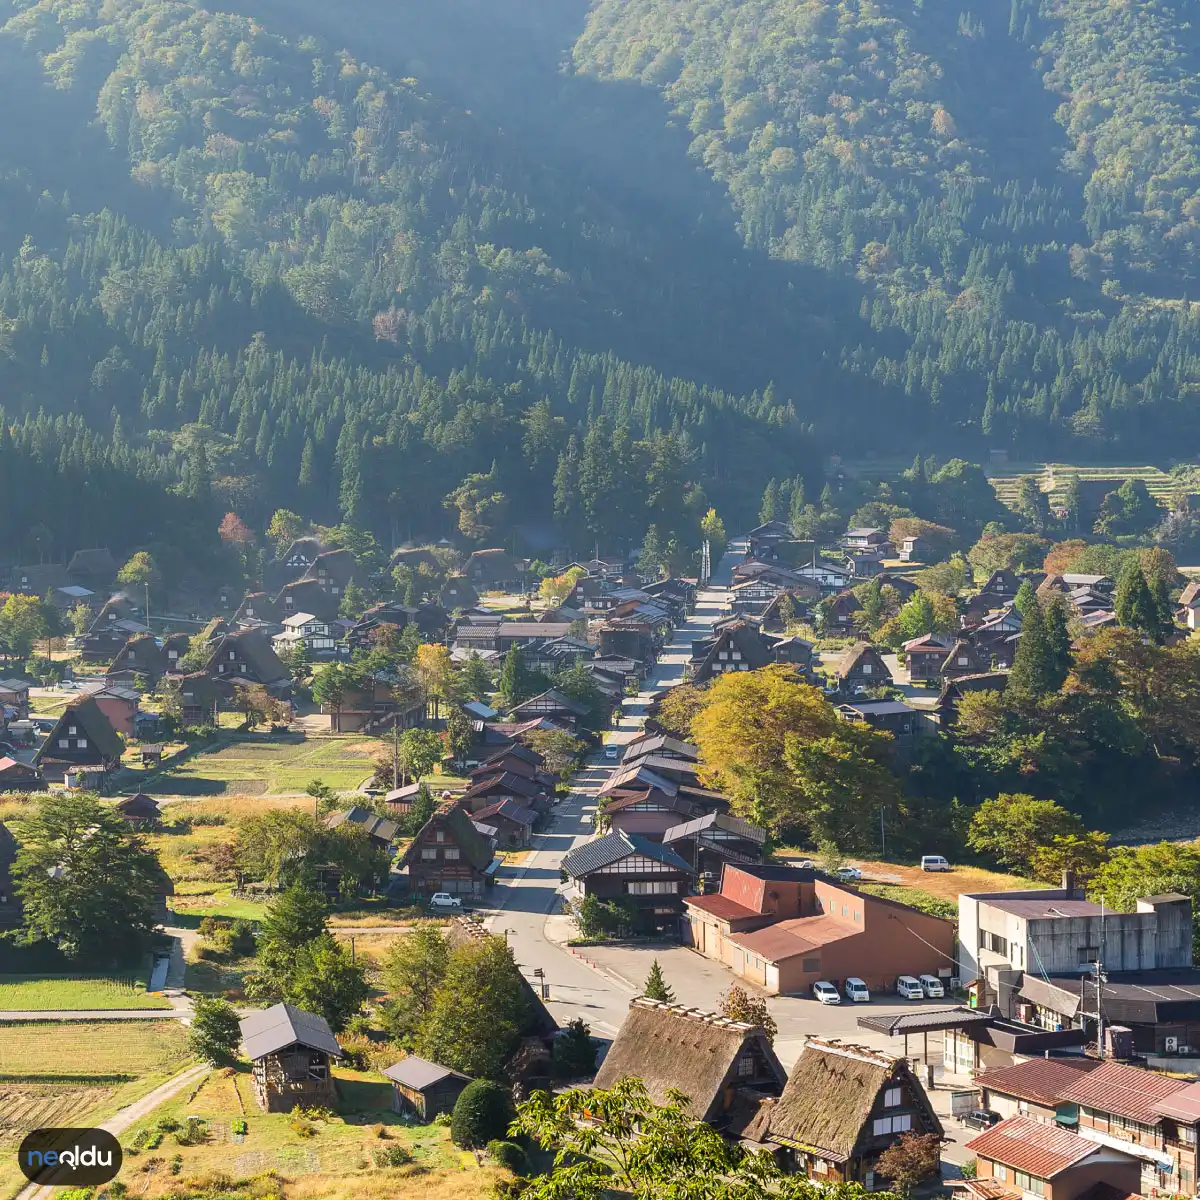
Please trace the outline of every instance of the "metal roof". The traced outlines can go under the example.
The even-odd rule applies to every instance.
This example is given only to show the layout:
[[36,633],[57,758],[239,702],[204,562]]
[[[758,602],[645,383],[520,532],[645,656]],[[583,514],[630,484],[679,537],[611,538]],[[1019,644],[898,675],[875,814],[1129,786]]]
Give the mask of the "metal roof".
[[247,1057],[254,1060],[297,1044],[338,1057],[342,1057],[342,1051],[325,1018],[297,1008],[285,1002],[251,1014],[240,1021],[241,1036]]
[[1158,1102],[1188,1087],[1188,1081],[1172,1078],[1138,1067],[1107,1061],[1094,1071],[1083,1076],[1062,1092],[1062,1099],[1128,1119],[1151,1125],[1159,1121]]
[[727,832],[752,841],[763,843],[766,839],[766,831],[746,820],[714,812],[674,826],[667,830],[663,836],[664,844],[694,836],[705,830],[714,826]]
[[[1106,1019],[1120,1023],[1151,1024],[1163,1021],[1200,1019],[1200,967],[1109,974],[1103,989],[1104,1012]],[[1047,979],[1025,974],[1020,992],[1023,997],[1070,1016],[1075,1016],[1081,1006],[1083,992],[1086,987],[1089,1001],[1094,1000],[1095,986],[1092,976],[1053,976]]]
[[1042,1122],[1023,1116],[1015,1116],[1001,1122],[966,1144],[966,1149],[978,1156],[997,1162],[1016,1170],[1021,1170],[1042,1179],[1050,1179],[1101,1149],[1097,1142],[1082,1138],[1053,1123]]
[[580,877],[615,863],[631,855],[637,854],[660,862],[667,868],[693,873],[688,863],[675,852],[664,846],[635,834],[617,831],[573,849],[563,858],[561,864],[563,870],[571,877]]
[[976,1085],[1004,1095],[1049,1106],[1057,1106],[1063,1089],[1075,1083],[1079,1076],[1098,1067],[1099,1060],[1078,1057],[1057,1059],[1033,1058],[1010,1066],[985,1071],[975,1077]]
[[958,1006],[948,1009],[920,1010],[895,1014],[881,1014],[861,1016],[857,1020],[859,1027],[867,1029],[894,1037],[963,1027],[967,1025],[982,1024],[992,1021],[993,1017],[990,1012]]
[[439,1064],[414,1056],[410,1056],[382,1070],[382,1074],[402,1086],[420,1091],[450,1077],[469,1081],[471,1077]]
[[1106,912],[1114,916],[1112,908],[1105,909],[1099,904],[1083,899],[1068,899],[1061,896],[1038,898],[1029,896],[1006,899],[1003,894],[991,894],[972,897],[991,907],[1012,915],[1032,920],[1100,916]]

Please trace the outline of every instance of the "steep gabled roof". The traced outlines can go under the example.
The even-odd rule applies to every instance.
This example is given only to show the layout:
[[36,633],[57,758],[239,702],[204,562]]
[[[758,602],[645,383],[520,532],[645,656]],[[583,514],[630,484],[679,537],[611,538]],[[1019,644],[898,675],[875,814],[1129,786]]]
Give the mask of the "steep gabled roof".
[[477,870],[482,871],[493,861],[494,854],[491,844],[473,825],[470,815],[459,804],[455,803],[443,807],[434,814],[405,850],[401,863],[407,864],[415,859],[414,850],[422,843],[424,832],[432,826],[444,825],[454,846],[458,848],[463,859]]
[[253,1013],[240,1021],[241,1036],[247,1057],[254,1060],[297,1044],[338,1057],[342,1057],[342,1051],[326,1020],[321,1016],[307,1012],[287,1003],[279,1003],[261,1012]]
[[839,660],[835,669],[838,676],[844,677],[852,672],[865,660],[877,661],[887,669],[877,648],[866,642],[857,642],[847,649]]
[[353,806],[345,811],[332,814],[327,820],[327,826],[333,829],[345,824],[354,825],[364,830],[368,836],[390,843],[398,836],[400,827],[396,821],[380,816],[361,806]]
[[44,756],[52,757],[59,739],[72,736],[66,732],[72,724],[82,729],[91,747],[96,748],[105,759],[119,759],[123,751],[123,743],[108,718],[92,697],[88,696],[74,701],[63,710],[54,729],[38,751],[35,762],[40,762]]
[[[762,1115],[761,1127],[754,1135],[756,1140],[779,1139],[815,1148],[826,1159],[844,1162],[853,1156],[881,1089],[896,1075],[906,1075],[911,1094],[919,1100],[925,1094],[903,1060],[862,1047],[824,1039],[810,1038],[792,1071],[781,1098]],[[941,1135],[941,1126],[925,1100],[925,1116],[930,1129]]]
[[220,662],[228,660],[228,652],[233,648],[246,660],[258,681],[264,684],[276,683],[287,678],[287,670],[277,656],[267,635],[261,629],[251,629],[223,635],[213,648],[206,666],[210,672],[215,670]]
[[681,1091],[688,1097],[687,1111],[697,1120],[713,1120],[721,1114],[726,1086],[737,1081],[737,1065],[748,1048],[758,1053],[777,1090],[783,1086],[785,1074],[762,1028],[679,1005],[669,1005],[641,997],[634,999],[616,1037],[595,1078],[594,1087],[607,1089],[628,1076],[642,1079],[653,1102],[666,1104],[670,1089]]
[[665,868],[694,873],[689,864],[676,853],[663,845],[624,831],[617,831],[591,841],[569,852],[561,861],[561,866],[568,876],[575,878],[584,876],[632,855],[638,855],[662,863]]

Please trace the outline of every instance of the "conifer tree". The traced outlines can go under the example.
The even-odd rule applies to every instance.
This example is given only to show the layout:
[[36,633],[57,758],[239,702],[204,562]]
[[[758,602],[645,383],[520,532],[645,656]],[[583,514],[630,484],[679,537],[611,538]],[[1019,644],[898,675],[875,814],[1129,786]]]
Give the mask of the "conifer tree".
[[643,988],[643,994],[645,998],[668,1004],[675,1004],[675,996],[672,989],[667,985],[660,964],[655,957]]

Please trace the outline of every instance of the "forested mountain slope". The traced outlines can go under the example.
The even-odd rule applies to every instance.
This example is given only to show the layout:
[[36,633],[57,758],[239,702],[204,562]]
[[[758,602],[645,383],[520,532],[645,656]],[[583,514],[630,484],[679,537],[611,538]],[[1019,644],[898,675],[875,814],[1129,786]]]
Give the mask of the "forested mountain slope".
[[[1199,322],[1185,298],[1196,270],[1195,35],[1177,7],[1160,1],[1115,7],[1088,0],[854,3],[688,0],[399,0],[391,5],[230,0],[217,11],[159,0],[0,0],[0,104],[22,119],[0,123],[0,400],[26,477],[51,479],[58,468],[111,471],[111,510],[93,515],[95,540],[138,539],[145,486],[188,500],[199,540],[228,507],[255,523],[283,504],[324,522],[345,518],[393,539],[454,531],[544,545],[638,540],[652,519],[665,536],[694,536],[696,513],[715,500],[735,523],[753,516],[765,477],[817,479],[823,450],[981,454],[993,446],[1061,453],[1195,453]],[[5,553],[62,553],[77,537],[62,497],[9,529],[48,526]],[[11,502],[37,506],[27,486]]]
[[1196,443],[1197,318],[1179,303],[1196,277],[1200,181],[1197,136],[1197,36],[1182,4],[1158,0],[1118,5],[1099,0],[985,0],[968,6],[949,0],[742,0],[598,0],[575,50],[577,66],[605,78],[634,78],[658,89],[692,136],[691,154],[730,189],[749,245],[861,280],[871,297],[864,305],[875,332],[849,359],[859,369],[923,395],[945,421],[976,426],[995,445],[1149,446],[1169,428]]

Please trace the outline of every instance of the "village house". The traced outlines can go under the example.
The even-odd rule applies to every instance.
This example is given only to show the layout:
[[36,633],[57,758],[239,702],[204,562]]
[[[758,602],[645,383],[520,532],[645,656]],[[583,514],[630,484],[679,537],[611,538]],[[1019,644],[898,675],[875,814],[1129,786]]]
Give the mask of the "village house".
[[70,778],[77,786],[96,786],[110,773],[119,767],[123,749],[121,739],[95,700],[90,696],[76,700],[66,707],[35,757],[34,762],[48,781],[60,783]]
[[382,1069],[382,1074],[393,1083],[393,1111],[413,1115],[426,1125],[439,1115],[452,1112],[459,1095],[472,1080],[470,1076],[410,1054],[395,1064]]
[[1139,899],[1134,913],[1115,912],[1087,899],[1069,871],[1065,873],[1063,888],[959,895],[958,977],[972,982],[979,1004],[998,1004],[1003,1015],[1032,1019],[1043,995],[1036,981],[1087,974],[1102,957],[1106,971],[1145,971],[1192,967],[1192,903],[1188,897],[1174,894]]
[[1007,568],[999,568],[991,573],[987,579],[982,583],[979,589],[981,593],[990,594],[1000,597],[1007,602],[1011,602],[1016,596],[1023,581],[1015,572]]
[[1192,631],[1200,627],[1200,582],[1192,581],[1186,585],[1180,596],[1176,610],[1176,619]]
[[303,537],[293,541],[290,545],[275,561],[273,566],[278,578],[282,581],[298,579],[305,575],[319,554],[323,553],[324,547],[317,537]]
[[414,897],[422,900],[438,892],[446,892],[466,900],[482,898],[486,887],[492,883],[499,860],[495,858],[493,844],[475,828],[466,810],[458,804],[451,803],[441,807],[421,829],[406,848],[399,864],[407,870],[409,890]]
[[727,810],[728,800],[721,796],[709,804],[702,795],[684,793],[674,781],[663,779],[644,771],[637,781],[614,787],[602,796],[597,822],[598,830],[639,836],[655,842],[662,842],[668,831],[682,824],[713,812]]
[[570,623],[541,622],[531,619],[524,621],[507,621],[475,623],[462,623],[456,627],[453,638],[453,646],[464,650],[493,651],[504,654],[514,646],[523,647],[531,643],[567,637],[570,633]]
[[594,629],[600,656],[617,656],[638,662],[644,671],[648,670],[662,644],[661,636],[650,622],[639,620],[607,619]]
[[947,653],[941,665],[939,673],[942,679],[950,679],[961,676],[971,676],[980,674],[989,670],[991,666],[991,656],[985,645],[975,644],[965,639],[959,638]]
[[146,793],[139,792],[131,796],[121,798],[113,806],[114,811],[135,829],[148,829],[156,827],[161,820],[162,812],[158,803]]
[[1040,1122],[1074,1126],[1077,1122],[1077,1106],[1063,1100],[1063,1092],[1077,1081],[1080,1076],[1100,1066],[1100,1060],[1077,1055],[1054,1058],[1032,1058],[1006,1066],[991,1068],[975,1075],[975,1083],[980,1092],[980,1107],[1004,1118],[1021,1115]]
[[172,684],[172,692],[177,701],[181,725],[185,728],[194,726],[217,723],[221,704],[228,702],[232,695],[232,683],[222,679],[215,679],[202,671],[177,677]]
[[766,831],[750,822],[724,813],[712,812],[671,827],[662,835],[662,842],[681,856],[702,879],[718,881],[723,867],[726,863],[762,863],[765,853]]
[[1025,1116],[1011,1116],[967,1143],[966,1149],[975,1155],[977,1178],[966,1185],[967,1195],[992,1200],[999,1196],[1033,1196],[1051,1200],[1090,1200],[1094,1196],[1121,1198],[1139,1194],[1139,1160],[1125,1152],[1079,1135],[1057,1125],[1041,1122]]
[[332,549],[319,553],[305,573],[302,579],[315,581],[333,598],[340,601],[349,585],[357,580],[359,572],[357,564],[351,552],[345,549]]
[[810,1036],[778,1100],[765,1100],[743,1134],[744,1141],[781,1147],[786,1165],[797,1174],[828,1185],[857,1181],[871,1191],[883,1182],[874,1169],[880,1155],[907,1134],[933,1134],[941,1138],[945,1134],[925,1092],[906,1059],[835,1040]]
[[334,1107],[337,1103],[337,1092],[331,1069],[332,1061],[344,1055],[325,1018],[281,1002],[261,1012],[254,1012],[239,1022],[244,1054],[251,1062],[254,1093],[261,1108],[267,1112],[288,1112],[297,1106]]
[[222,635],[217,641],[204,668],[211,677],[232,683],[258,683],[279,694],[283,694],[290,690],[291,680],[285,667],[276,654],[266,634],[256,628]]
[[489,763],[473,772],[471,784],[461,798],[461,803],[473,817],[481,810],[491,808],[506,801],[513,801],[542,815],[546,814],[551,806],[552,787],[536,775],[530,776],[505,767],[499,763]]
[[811,664],[812,644],[798,638],[783,638],[763,633],[747,621],[736,621],[724,627],[714,637],[692,641],[692,657],[684,669],[689,682],[703,683],[722,673],[755,670],[773,663],[784,663],[798,667],[802,673],[807,673]]
[[108,548],[77,550],[68,563],[66,569],[72,583],[86,588],[93,592],[102,592],[112,586],[116,578],[119,567]]
[[515,722],[538,718],[547,718],[574,732],[586,723],[592,715],[589,708],[553,688],[513,707],[509,715]]
[[957,707],[963,696],[980,691],[1002,691],[1007,687],[1008,673],[1003,671],[988,671],[972,676],[954,677],[944,680],[941,691],[933,711],[939,725],[943,728],[951,728],[956,720]]
[[942,665],[953,644],[951,639],[942,634],[930,633],[908,641],[903,644],[905,660],[911,682],[919,682],[936,681],[940,678]]
[[421,566],[436,570],[439,564],[432,547],[426,546],[419,547],[407,547],[397,548],[392,554],[390,561],[390,567],[404,566],[416,572]]
[[825,623],[835,630],[848,631],[854,627],[857,613],[861,612],[862,604],[852,591],[847,590],[831,597],[823,610]]
[[464,576],[451,576],[446,581],[438,593],[438,604],[448,611],[472,609],[479,601],[478,591],[469,579]]
[[399,837],[400,827],[396,821],[380,816],[361,806],[355,805],[347,810],[330,814],[326,820],[327,827],[333,829],[348,824],[363,830],[372,845],[377,848],[389,852]]
[[893,557],[895,553],[895,544],[890,540],[886,531],[876,528],[860,527],[847,530],[840,544],[849,555],[875,554],[881,557]]
[[246,594],[233,616],[234,624],[241,628],[268,627],[273,628],[282,624],[280,611],[275,601],[267,592],[252,592]]
[[463,574],[479,591],[496,590],[517,590],[521,589],[524,572],[513,557],[500,547],[473,551],[464,565]]
[[13,678],[4,679],[0,677],[0,710],[12,709],[14,719],[23,720],[29,716],[29,693],[30,685],[26,681]]
[[16,566],[9,571],[5,585],[0,590],[19,594],[43,597],[58,589],[71,586],[73,582],[64,564],[38,564],[32,565]]
[[129,638],[113,659],[106,672],[106,678],[111,682],[132,683],[137,676],[143,676],[154,686],[168,670],[167,658],[160,642],[152,634],[146,633]]
[[283,618],[284,631],[274,636],[271,641],[277,653],[281,651],[293,653],[301,646],[315,659],[329,659],[336,655],[340,630],[333,622],[322,620],[309,613],[295,613]]
[[132,688],[116,684],[112,684],[91,690],[88,694],[108,720],[113,729],[123,738],[130,739],[137,735],[137,719],[139,714],[140,694]]
[[0,793],[38,792],[47,790],[47,784],[44,776],[38,768],[14,759],[6,755],[0,755]]
[[683,897],[691,888],[694,872],[685,860],[669,848],[640,836],[623,832],[613,832],[577,847],[563,857],[561,867],[577,900],[591,895],[601,900],[628,899],[634,903],[645,926],[674,934],[678,931],[678,920],[683,908]]
[[[747,557],[766,561],[774,559],[777,555],[777,548],[780,543],[793,541],[796,537],[791,527],[782,521],[770,520],[751,530],[747,535],[748,550]],[[716,556],[720,554],[721,548],[715,546]]]
[[667,1004],[640,996],[632,1000],[622,1025],[597,1073],[593,1086],[607,1090],[625,1078],[641,1078],[653,1103],[666,1104],[673,1089],[687,1095],[686,1111],[693,1119],[707,1123],[726,1136],[736,1138],[747,1113],[755,1113],[763,1100],[781,1095],[786,1081],[786,1074],[762,1028],[679,1004]]
[[856,700],[842,703],[836,706],[836,711],[841,719],[862,724],[874,730],[891,734],[894,740],[893,750],[902,757],[910,753],[913,740],[932,730],[923,714],[902,701],[890,700]]
[[330,623],[338,617],[341,602],[330,586],[319,580],[307,577],[285,584],[273,600],[277,624],[281,624],[285,618],[296,613],[307,613]]
[[855,581],[872,579],[882,574],[885,569],[885,560],[883,555],[870,552],[865,552],[857,554],[849,554],[845,561],[847,570]]
[[859,689],[892,686],[893,678],[878,649],[866,642],[857,642],[846,650],[838,662],[835,671],[838,684],[842,691],[852,694]]
[[897,557],[905,563],[920,562],[929,548],[927,539],[923,539],[918,535],[910,535],[902,538],[898,549]]
[[892,990],[899,975],[947,975],[954,944],[954,924],[901,904],[857,892],[812,870],[771,864],[724,864],[719,893],[685,898],[684,942],[771,994],[807,994],[818,979],[837,983],[849,977],[862,978],[871,989]]
[[386,668],[362,672],[359,683],[348,683],[339,706],[326,702],[321,705],[321,713],[330,717],[330,729],[336,732],[364,732],[377,735],[390,733],[396,724],[402,729],[419,727],[425,719],[426,705],[424,696],[412,686],[409,677]]
[[526,806],[513,799],[505,799],[473,811],[472,818],[476,824],[485,824],[496,831],[494,835],[499,846],[512,849],[525,847],[530,844],[532,831],[539,818],[538,810]]

